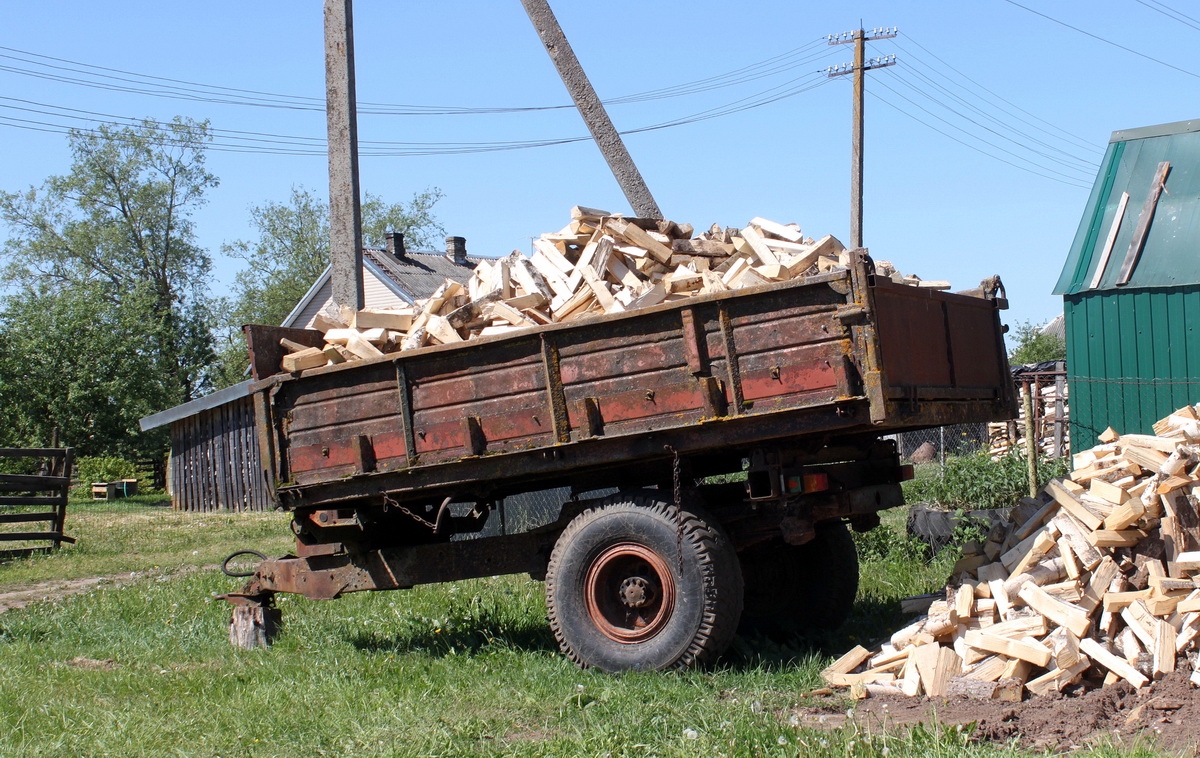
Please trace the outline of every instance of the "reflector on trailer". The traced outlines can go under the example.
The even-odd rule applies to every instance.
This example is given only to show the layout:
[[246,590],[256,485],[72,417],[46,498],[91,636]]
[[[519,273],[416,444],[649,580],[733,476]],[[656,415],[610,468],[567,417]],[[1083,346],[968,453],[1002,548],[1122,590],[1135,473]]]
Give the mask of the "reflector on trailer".
[[812,474],[805,474],[803,478],[804,484],[803,492],[808,493],[825,491],[830,488],[829,479],[828,475],[824,473],[814,473]]

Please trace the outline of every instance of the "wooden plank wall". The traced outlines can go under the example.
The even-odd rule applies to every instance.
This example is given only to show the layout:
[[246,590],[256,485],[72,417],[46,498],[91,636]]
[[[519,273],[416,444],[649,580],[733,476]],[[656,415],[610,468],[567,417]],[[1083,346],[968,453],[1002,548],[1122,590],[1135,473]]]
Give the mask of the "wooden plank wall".
[[173,506],[178,511],[203,512],[221,510],[244,511],[270,510],[273,506],[271,491],[259,459],[251,397],[244,397],[175,422],[171,426],[171,459],[169,475]]

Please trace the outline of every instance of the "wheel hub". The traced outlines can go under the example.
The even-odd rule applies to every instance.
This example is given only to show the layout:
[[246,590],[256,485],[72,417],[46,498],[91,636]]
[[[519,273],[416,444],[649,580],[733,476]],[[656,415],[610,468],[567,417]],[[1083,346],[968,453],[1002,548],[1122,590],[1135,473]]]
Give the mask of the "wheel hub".
[[586,573],[584,581],[585,602],[589,618],[599,631],[614,641],[629,644],[643,642],[657,635],[667,624],[674,610],[675,580],[666,561],[648,547],[634,543],[619,543],[605,549],[593,560]]
[[648,606],[653,602],[656,593],[650,581],[644,577],[634,576],[626,579],[621,583],[620,596],[623,603],[630,608],[640,608]]

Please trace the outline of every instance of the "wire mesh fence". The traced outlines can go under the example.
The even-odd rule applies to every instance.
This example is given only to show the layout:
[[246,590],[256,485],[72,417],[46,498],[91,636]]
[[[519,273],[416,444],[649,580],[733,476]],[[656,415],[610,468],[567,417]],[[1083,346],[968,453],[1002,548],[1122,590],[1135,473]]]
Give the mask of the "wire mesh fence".
[[916,430],[889,436],[897,442],[898,451],[902,459],[915,463],[928,463],[935,462],[944,464],[947,456],[970,454],[988,449],[989,439],[988,425],[984,423],[969,423]]
[[[995,461],[1013,451],[1023,455],[1027,449],[1025,409],[1022,403],[1016,418],[1008,421],[954,425],[912,431],[889,436],[896,441],[901,459],[917,464],[945,464],[947,457],[987,452]],[[1041,364],[1014,367],[1014,380],[1018,396],[1029,395],[1032,410],[1033,443],[1040,455],[1053,460],[1070,456],[1069,413],[1065,361],[1052,361]]]

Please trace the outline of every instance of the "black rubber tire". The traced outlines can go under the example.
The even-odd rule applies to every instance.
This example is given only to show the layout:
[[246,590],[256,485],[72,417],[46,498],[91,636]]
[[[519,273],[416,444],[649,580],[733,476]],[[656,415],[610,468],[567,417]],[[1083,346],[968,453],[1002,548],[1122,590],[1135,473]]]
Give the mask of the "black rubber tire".
[[953,540],[955,531],[960,527],[978,529],[985,535],[997,524],[1007,524],[1011,519],[1012,509],[973,510],[949,512],[932,508],[923,503],[917,503],[910,506],[906,524],[907,535],[929,545],[931,555],[936,555]]
[[743,576],[745,580],[745,605],[741,627],[741,632],[780,638],[835,630],[847,619],[852,610],[857,592],[859,576],[857,553],[851,536],[845,525],[837,522],[818,525],[812,541],[796,546],[777,541],[749,548],[740,555]]
[[[659,500],[656,493],[650,491],[614,496],[574,518],[556,541],[548,566],[545,589],[549,622],[562,651],[579,666],[609,671],[687,669],[712,660],[728,647],[737,631],[742,605],[743,584],[737,555],[720,525],[700,510],[688,506],[681,510]],[[661,583],[670,585],[674,599],[668,611],[665,602],[641,632],[630,624],[629,635],[648,634],[644,639],[617,639],[604,629],[607,622],[600,610],[589,611],[589,596],[593,598],[593,608],[605,602],[622,614],[636,613],[615,602],[623,596],[601,590],[613,586],[613,575],[620,575],[624,565],[608,557],[622,550],[642,552],[664,572]],[[606,565],[613,567],[608,583],[592,578],[604,574]]]

